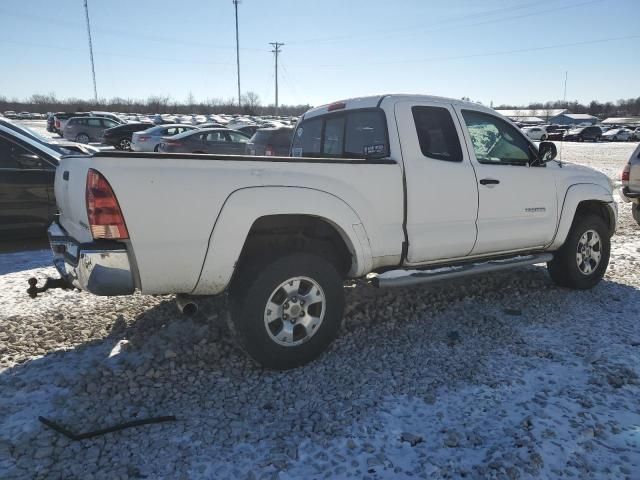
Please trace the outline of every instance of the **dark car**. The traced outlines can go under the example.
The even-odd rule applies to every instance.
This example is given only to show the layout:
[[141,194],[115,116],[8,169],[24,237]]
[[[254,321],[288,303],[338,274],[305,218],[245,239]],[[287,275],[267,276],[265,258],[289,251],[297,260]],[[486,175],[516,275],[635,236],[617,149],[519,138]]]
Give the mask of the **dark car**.
[[180,134],[169,137],[162,137],[158,151],[166,153],[191,153],[224,154],[239,155],[245,153],[245,145],[250,140],[248,136],[238,131],[222,128],[216,128],[214,129],[201,129],[184,132]]
[[[56,133],[55,126],[55,113],[49,113],[47,117],[47,124],[46,129],[47,131],[52,133]],[[59,115],[63,112],[58,112]]]
[[597,142],[601,140],[602,136],[602,131],[599,127],[595,126],[590,126],[588,127],[581,127],[568,130],[563,136],[563,140],[568,141],[575,141],[582,142],[586,140]]
[[131,150],[131,139],[134,132],[142,131],[150,128],[154,125],[152,123],[139,122],[135,123],[129,123],[109,128],[104,131],[102,142],[106,144],[111,145],[120,150],[129,151]]
[[16,235],[43,234],[57,212],[54,194],[54,179],[59,157],[55,150],[43,146],[27,137],[16,134],[11,130],[0,126],[0,238]]
[[547,136],[547,140],[562,140],[567,129],[568,128],[558,125],[546,125]]
[[292,127],[277,127],[275,128],[265,128],[257,130],[246,146],[246,155],[273,156],[289,156],[289,154],[294,128]]

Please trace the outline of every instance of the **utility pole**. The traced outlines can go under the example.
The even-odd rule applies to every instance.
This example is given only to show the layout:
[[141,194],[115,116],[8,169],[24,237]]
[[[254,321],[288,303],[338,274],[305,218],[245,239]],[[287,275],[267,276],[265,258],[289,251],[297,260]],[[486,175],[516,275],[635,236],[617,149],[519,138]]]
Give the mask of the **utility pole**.
[[89,14],[87,0],[84,0],[84,7],[85,11],[87,28],[89,48],[91,66],[93,82],[94,100],[97,104],[98,98],[94,62],[91,33],[90,26]]
[[565,71],[564,91],[563,102],[566,109],[567,104],[566,102],[567,84],[568,71]]
[[271,51],[275,56],[275,114],[278,115],[278,104],[279,106],[278,99],[278,56],[280,52],[280,47],[284,46],[284,43],[276,42],[269,42],[275,48]]
[[233,0],[235,8],[235,18],[236,40],[236,46],[237,68],[237,78],[238,100],[238,104],[240,109],[242,108],[241,101],[241,95],[240,72],[240,68],[239,45],[239,39],[238,16],[238,5],[240,2],[240,0]]

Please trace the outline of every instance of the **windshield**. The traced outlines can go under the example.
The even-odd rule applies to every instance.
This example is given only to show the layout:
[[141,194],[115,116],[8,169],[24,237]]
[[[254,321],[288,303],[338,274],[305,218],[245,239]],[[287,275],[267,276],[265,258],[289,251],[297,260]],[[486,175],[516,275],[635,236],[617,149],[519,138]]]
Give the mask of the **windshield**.
[[0,124],[39,143],[40,144],[57,152],[64,155],[72,153],[72,152],[62,147],[51,142],[44,137],[40,135],[34,131],[26,127],[14,124],[14,123],[2,121]]

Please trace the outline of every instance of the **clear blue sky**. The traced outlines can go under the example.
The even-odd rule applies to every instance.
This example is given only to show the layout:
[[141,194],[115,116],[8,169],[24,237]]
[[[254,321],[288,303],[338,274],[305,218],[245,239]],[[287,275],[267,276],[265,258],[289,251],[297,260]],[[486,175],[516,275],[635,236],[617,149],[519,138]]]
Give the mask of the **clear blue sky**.
[[[320,104],[346,97],[388,92],[424,93],[454,97],[466,96],[486,104],[519,103],[562,99],[564,76],[568,70],[568,100],[607,101],[640,96],[639,28],[640,0],[393,0],[243,0],[239,7],[242,91],[255,91],[265,105],[274,101],[273,56],[268,42],[285,42],[280,59],[280,102]],[[236,97],[236,83],[234,10],[232,0],[89,0],[99,97],[145,98],[151,95],[167,95],[185,101],[190,91],[196,99]],[[5,0],[0,3],[0,96],[24,98],[34,93],[55,92],[58,97],[92,97],[92,89],[83,0]],[[636,35],[632,38],[569,46],[573,44]]]

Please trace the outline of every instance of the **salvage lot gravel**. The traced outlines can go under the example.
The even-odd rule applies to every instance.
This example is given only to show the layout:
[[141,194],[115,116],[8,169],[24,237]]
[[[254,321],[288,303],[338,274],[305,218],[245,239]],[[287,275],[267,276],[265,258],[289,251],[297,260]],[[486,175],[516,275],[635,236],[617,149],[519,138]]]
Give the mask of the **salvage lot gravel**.
[[[48,251],[0,254],[0,478],[423,478],[637,478],[640,465],[640,228],[632,221],[628,206],[620,203],[620,223],[613,245],[611,265],[604,281],[592,291],[579,292],[555,288],[542,265],[491,276],[481,276],[432,287],[377,290],[362,284],[347,284],[347,313],[340,335],[326,354],[310,365],[288,372],[266,372],[252,364],[228,337],[225,298],[208,299],[195,319],[180,318],[171,297],[142,296],[103,298],[70,291],[51,291],[33,301],[24,294],[28,277],[53,275]],[[561,151],[565,160],[575,159],[617,176],[634,144],[564,144]],[[175,422],[133,428],[74,443],[39,423],[40,414],[78,433],[150,416],[176,415]]]

